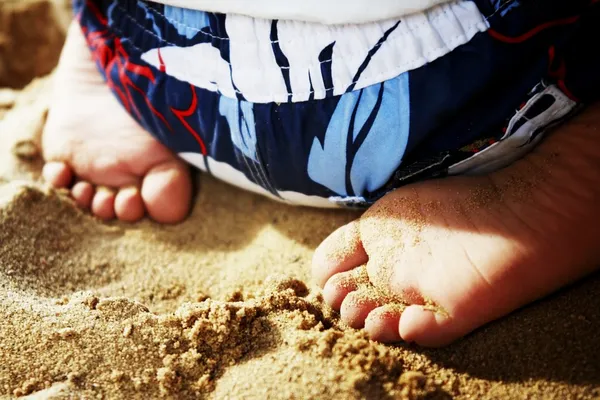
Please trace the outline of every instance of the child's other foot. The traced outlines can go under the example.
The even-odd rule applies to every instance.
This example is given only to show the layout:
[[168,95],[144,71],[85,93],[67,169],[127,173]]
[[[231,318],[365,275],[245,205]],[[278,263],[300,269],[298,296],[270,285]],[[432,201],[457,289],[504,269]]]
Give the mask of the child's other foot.
[[[377,203],[360,219],[334,232],[316,251],[313,262],[313,273],[319,284],[323,286],[325,299],[334,308],[340,310],[342,320],[352,327],[365,329],[373,339],[388,342],[403,340],[427,346],[445,345],[481,326],[590,273],[600,265],[600,107],[596,106],[546,139],[534,152],[510,167],[485,177],[454,177],[407,186],[391,193]],[[366,271],[357,268],[366,264]]]
[[112,94],[96,68],[79,27],[74,23],[70,29],[55,78],[55,92],[42,140],[43,153],[47,161],[42,173],[47,182],[58,188],[70,188],[73,197],[79,206],[91,209],[92,213],[103,219],[108,220],[116,217],[125,221],[138,221],[147,213],[156,221],[164,223],[175,223],[185,218],[191,206],[192,185],[188,167],[171,152],[140,127],[134,119],[127,114]]

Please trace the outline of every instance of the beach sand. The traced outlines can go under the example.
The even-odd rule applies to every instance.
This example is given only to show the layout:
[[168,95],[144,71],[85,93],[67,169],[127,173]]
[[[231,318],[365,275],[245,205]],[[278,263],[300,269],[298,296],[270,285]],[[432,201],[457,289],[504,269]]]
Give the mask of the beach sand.
[[[0,89],[0,398],[111,398],[320,399],[517,398],[562,399],[600,398],[600,275],[596,275],[483,328],[445,349],[427,350],[411,345],[387,346],[369,341],[364,333],[341,326],[335,314],[324,305],[319,291],[310,281],[309,268],[313,250],[332,230],[356,217],[357,213],[289,207],[233,188],[203,175],[198,176],[198,193],[190,219],[178,226],[161,226],[147,220],[137,224],[103,223],[78,210],[66,194],[50,190],[39,180],[42,161],[38,143],[48,107],[51,77],[40,77],[53,69],[68,19],[64,0],[0,0],[0,84],[14,89]],[[31,26],[44,27],[28,35]],[[22,89],[35,75],[39,77]]]

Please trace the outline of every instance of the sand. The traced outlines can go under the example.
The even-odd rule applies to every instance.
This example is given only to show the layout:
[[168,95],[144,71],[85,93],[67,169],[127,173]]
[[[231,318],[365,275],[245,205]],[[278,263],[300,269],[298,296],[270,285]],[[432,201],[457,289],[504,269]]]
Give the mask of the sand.
[[[66,194],[47,189],[39,179],[42,162],[38,144],[47,109],[51,77],[40,77],[21,91],[23,84],[52,70],[61,43],[40,32],[47,40],[22,40],[16,20],[44,21],[59,39],[65,25],[65,2],[41,0],[0,1],[0,83],[13,89],[0,89],[0,398],[152,398],[265,399],[342,398],[346,399],[491,398],[524,398],[557,399],[600,398],[600,274],[479,330],[446,349],[426,350],[410,345],[386,346],[369,341],[362,332],[343,327],[333,312],[324,305],[319,291],[310,281],[309,268],[313,250],[330,232],[358,216],[349,212],[287,207],[225,185],[203,175],[198,175],[198,193],[190,219],[178,226],[161,226],[148,221],[135,224],[103,223],[78,210]],[[6,48],[40,56],[12,59]]]

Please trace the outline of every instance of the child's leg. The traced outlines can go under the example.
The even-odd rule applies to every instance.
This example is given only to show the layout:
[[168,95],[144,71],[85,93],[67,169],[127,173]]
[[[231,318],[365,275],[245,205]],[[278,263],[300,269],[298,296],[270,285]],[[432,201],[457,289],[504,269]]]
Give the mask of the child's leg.
[[[118,102],[97,70],[84,39],[78,24],[74,23],[69,30],[67,40],[55,78],[55,92],[42,142],[44,155],[48,162],[44,168],[44,178],[55,187],[70,187],[74,198],[80,206],[91,209],[94,214],[104,219],[117,218],[128,221],[140,220],[146,212],[158,222],[171,223],[181,221],[189,213],[192,187],[188,167],[171,152],[137,124]],[[80,181],[71,186],[75,178]]]
[[[353,327],[365,327],[372,337],[384,341],[407,340],[431,347],[446,344],[485,324],[588,274],[600,265],[600,106],[596,105],[567,125],[558,129],[530,155],[504,170],[484,177],[456,177],[420,183],[399,189],[383,198],[360,219],[333,233],[316,251],[313,267],[315,277],[324,288],[326,300],[336,309],[341,309],[342,319]],[[399,300],[411,305],[406,309],[388,304]],[[366,263],[366,274],[353,270]]]

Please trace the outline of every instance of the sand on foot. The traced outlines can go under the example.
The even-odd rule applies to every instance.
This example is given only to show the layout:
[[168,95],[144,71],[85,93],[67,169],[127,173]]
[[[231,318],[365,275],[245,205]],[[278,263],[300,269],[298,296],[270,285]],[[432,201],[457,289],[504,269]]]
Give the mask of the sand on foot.
[[[60,40],[22,41],[20,23],[40,23],[59,35],[67,17],[65,2],[45,0],[0,1],[0,83],[12,89],[0,89],[0,398],[19,396],[34,398],[238,398],[261,399],[339,398],[358,399],[483,398],[600,398],[600,297],[600,274],[478,331],[448,348],[428,351],[409,345],[386,346],[369,341],[364,333],[342,326],[309,279],[311,252],[331,231],[357,217],[354,213],[287,207],[227,186],[205,176],[199,176],[199,190],[190,219],[177,226],[161,226],[146,220],[137,224],[103,223],[78,210],[65,193],[49,190],[39,179],[42,162],[39,149],[39,136],[45,120],[52,77],[40,77],[23,89],[25,82],[52,70],[60,47]],[[35,54],[43,46],[45,58],[22,59],[20,68],[8,65],[4,54]]]

